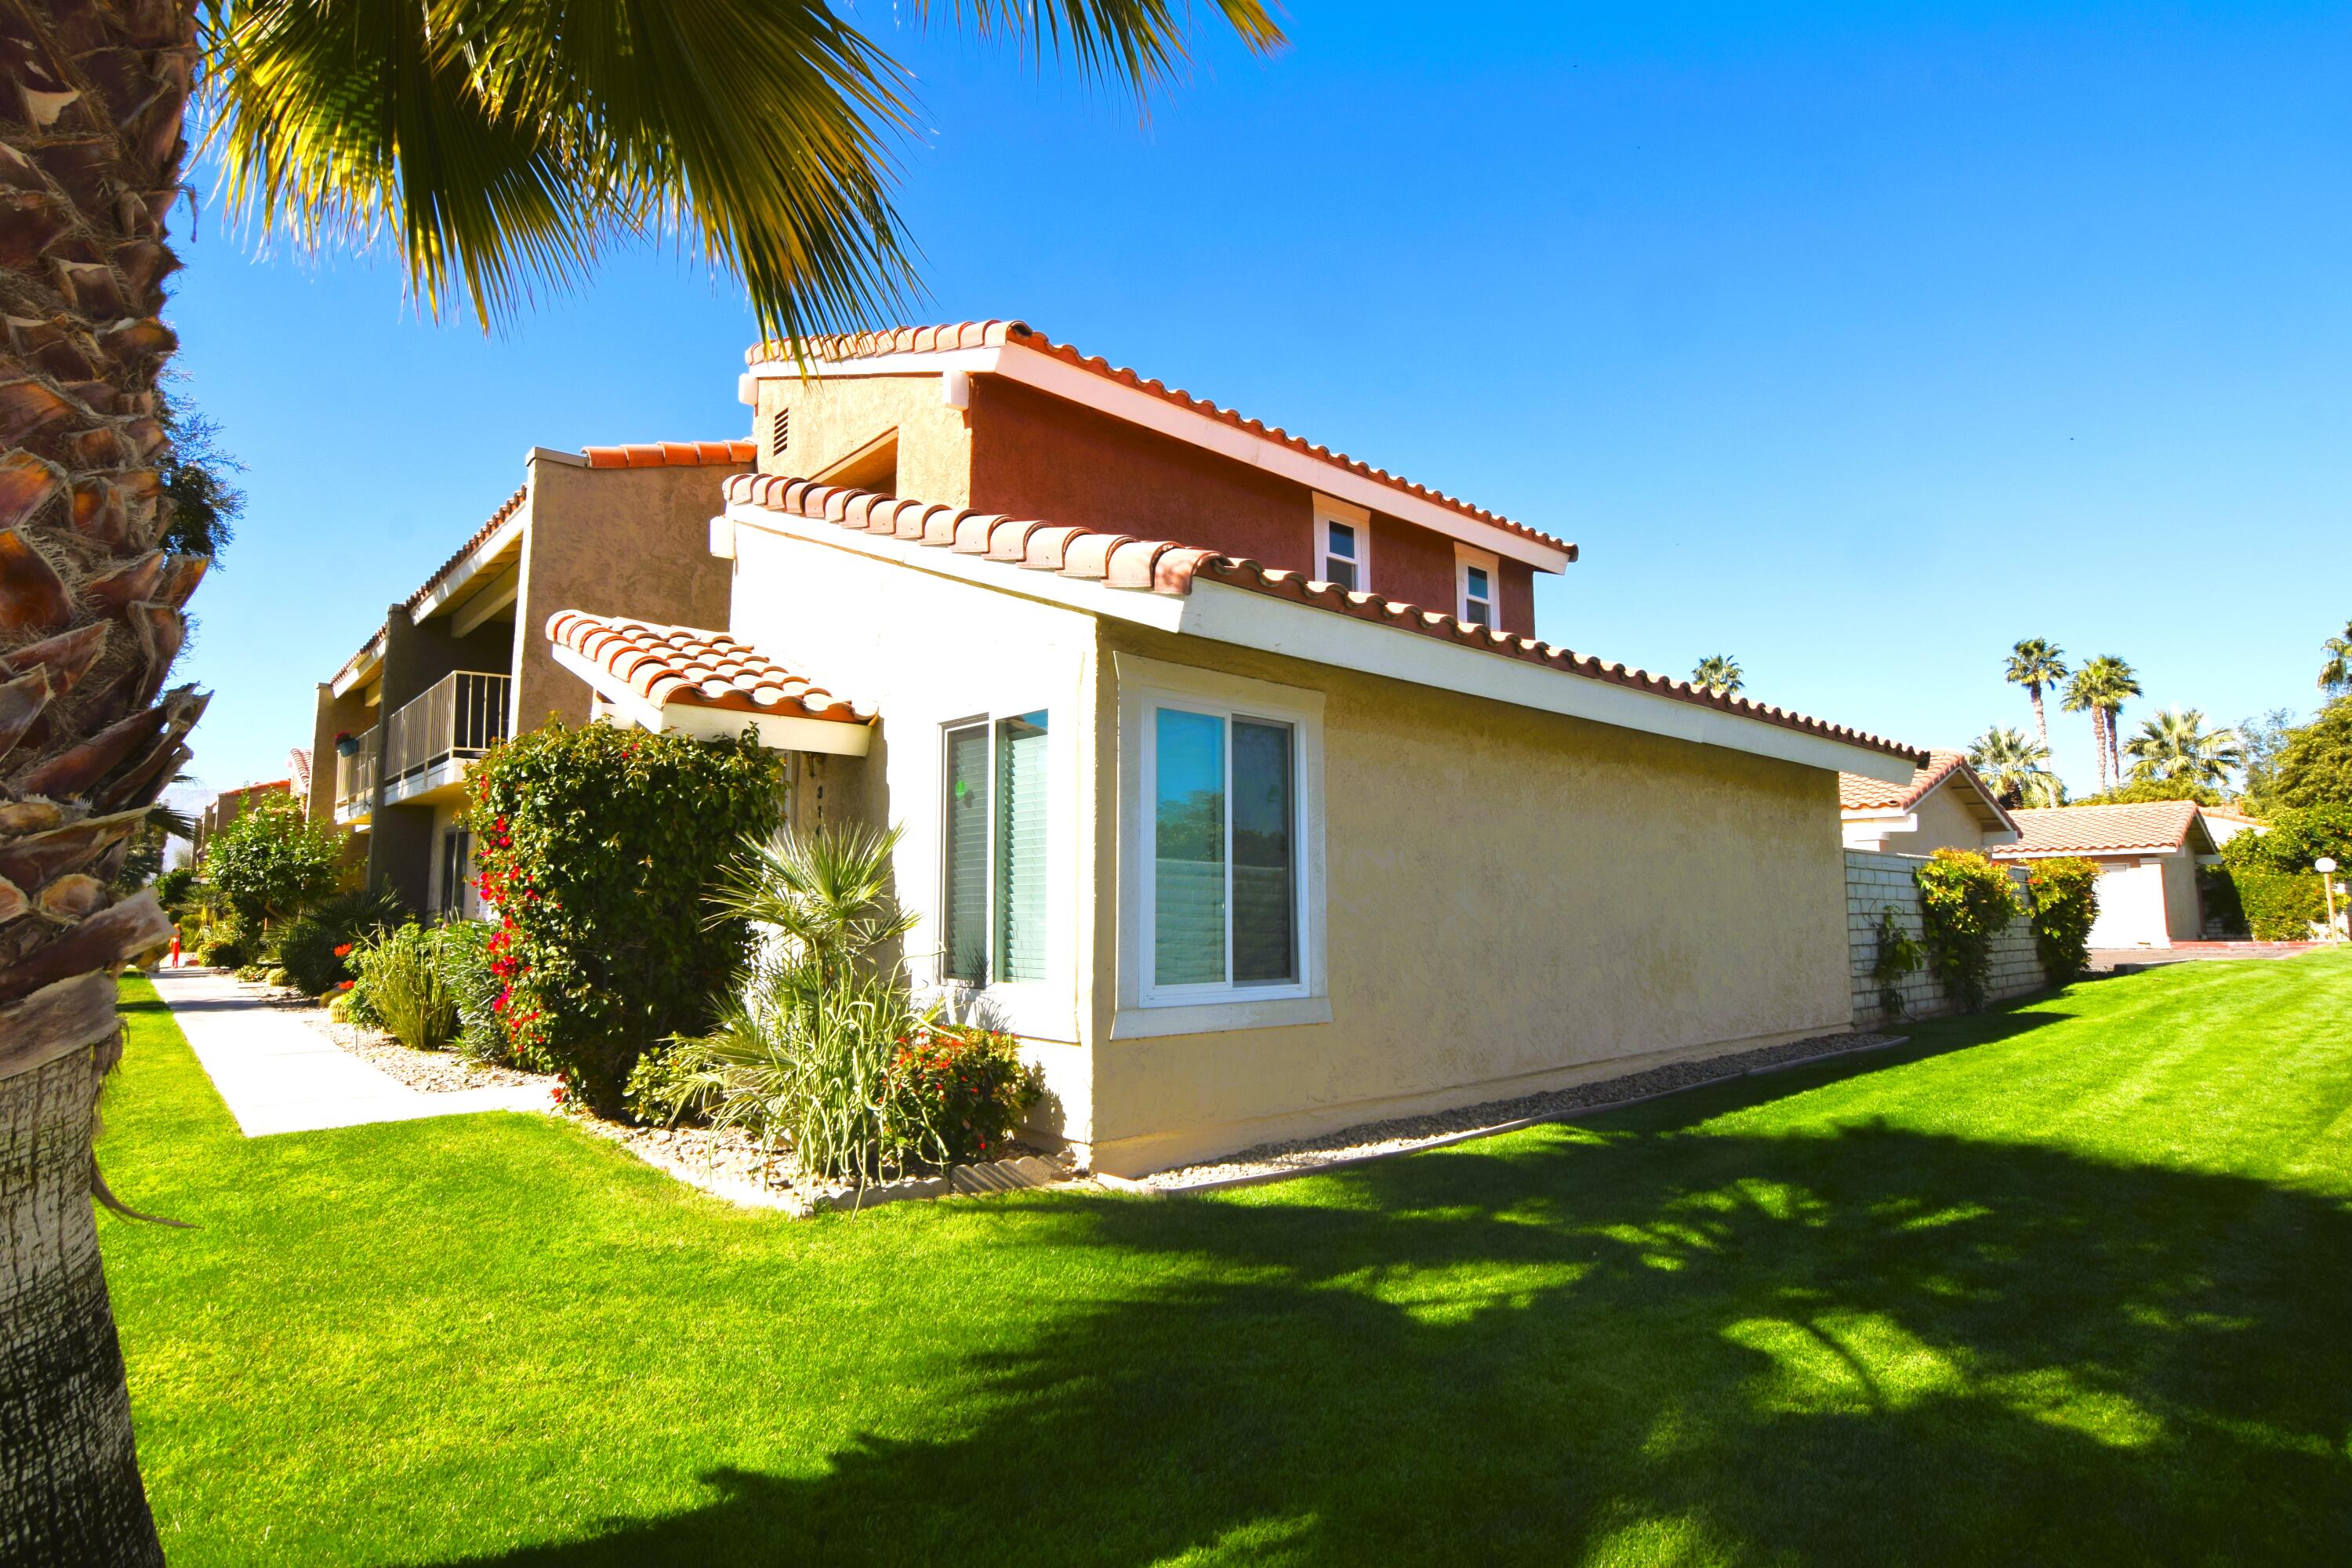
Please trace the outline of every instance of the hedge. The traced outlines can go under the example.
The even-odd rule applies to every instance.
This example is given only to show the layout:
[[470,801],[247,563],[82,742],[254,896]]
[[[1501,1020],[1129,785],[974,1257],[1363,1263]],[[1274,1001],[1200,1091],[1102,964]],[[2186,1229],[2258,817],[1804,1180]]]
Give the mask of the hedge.
[[711,921],[704,894],[748,835],[766,837],[780,821],[780,763],[748,732],[732,742],[700,742],[594,722],[577,728],[552,721],[491,750],[472,770],[469,813],[482,897],[499,919],[488,952],[503,989],[494,1005],[516,1060],[562,1075],[575,1096],[603,1113],[621,1114],[624,1085],[642,1052],[675,1034],[697,1034],[710,1027],[712,1003],[745,957],[748,937],[740,922]]
[[1913,875],[1919,893],[1929,966],[1948,994],[1957,997],[1968,1011],[1980,1011],[1987,998],[1992,939],[2012,921],[2019,910],[2010,873],[1979,853],[1941,847]]
[[2038,954],[2046,975],[2053,984],[2065,984],[2079,977],[2088,966],[2088,935],[2097,915],[2099,868],[2092,860],[2077,858],[2062,858],[2030,862],[2027,874],[2027,894]]

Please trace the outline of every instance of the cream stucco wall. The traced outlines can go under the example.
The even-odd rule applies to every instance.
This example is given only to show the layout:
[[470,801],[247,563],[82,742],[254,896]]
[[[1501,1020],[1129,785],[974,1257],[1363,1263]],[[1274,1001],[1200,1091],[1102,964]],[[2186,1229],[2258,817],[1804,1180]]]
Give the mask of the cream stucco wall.
[[2094,858],[2101,871],[2096,886],[2098,911],[2088,940],[2093,948],[2162,947],[2170,945],[2165,861],[2189,861],[2186,856],[2157,857],[2126,856]]
[[1915,832],[1887,836],[1885,852],[1911,856],[1925,856],[1940,847],[1982,849],[1985,831],[1981,824],[1955,795],[1949,780],[1932,791],[1914,807],[1918,827]]
[[905,946],[911,973],[927,985],[939,981],[943,789],[942,728],[952,723],[1045,711],[1048,741],[1048,974],[1043,983],[952,996],[957,1006],[1020,1034],[1046,1077],[1052,1130],[1080,1143],[1092,1138],[1091,1084],[1084,1041],[1095,934],[1087,920],[1089,872],[1098,855],[1093,815],[1080,807],[1091,795],[1097,625],[1092,616],[1006,594],[988,592],[832,545],[742,525],[735,531],[731,629],[790,668],[861,704],[877,705],[885,718],[866,758],[801,758],[794,781],[794,815],[807,821],[825,791],[825,813],[901,828],[897,896],[921,921]]
[[[760,471],[815,478],[894,430],[898,432],[897,495],[960,507],[970,504],[971,463],[971,437],[966,412],[942,401],[940,375],[803,379],[792,375],[764,378],[758,384],[753,437],[760,443]],[[781,453],[774,448],[774,416],[785,407],[790,409],[789,444]]]
[[[1322,694],[1328,1022],[1165,1037],[1119,1037],[1118,966],[1131,960],[1113,924],[1119,903],[1115,856],[1097,861],[1093,1156],[1098,1169],[1129,1173],[1366,1119],[1533,1091],[1664,1059],[1846,1027],[1849,1021],[1843,854],[1821,826],[1836,816],[1834,776],[1812,769],[1108,622],[1107,652],[1199,666]],[[1104,681],[1097,732],[1097,817],[1118,819],[1120,710]]]

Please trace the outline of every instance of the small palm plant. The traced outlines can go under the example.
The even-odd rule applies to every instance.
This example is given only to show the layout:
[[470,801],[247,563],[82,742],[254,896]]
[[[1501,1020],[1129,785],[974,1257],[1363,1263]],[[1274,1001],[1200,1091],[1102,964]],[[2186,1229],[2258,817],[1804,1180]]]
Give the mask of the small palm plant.
[[2133,760],[2132,774],[2135,780],[2155,780],[2221,788],[2231,772],[2244,764],[2245,752],[2242,738],[2233,728],[2204,729],[2205,715],[2198,709],[2166,709],[2143,722],[2140,731],[2124,749]]
[[891,948],[915,928],[916,917],[898,905],[889,889],[898,831],[821,827],[769,841],[747,840],[742,858],[710,897],[714,920],[742,920],[755,934],[755,956],[740,985],[720,1002],[717,1027],[703,1037],[675,1041],[663,1075],[667,1109],[698,1108],[718,1126],[742,1128],[772,1149],[788,1144],[805,1175],[847,1179],[858,1186],[901,1172],[909,1157],[929,1158],[934,1143],[895,1088],[894,1071],[906,1043],[932,1026],[939,1008],[917,1004]]
[[2063,787],[2054,774],[2048,770],[2049,751],[2015,728],[1992,727],[1972,742],[1967,759],[2005,807],[2036,807],[2063,804]]
[[1692,684],[1701,689],[1717,696],[1728,696],[1738,693],[1745,684],[1741,666],[1731,655],[1718,654],[1702,658],[1693,671]]

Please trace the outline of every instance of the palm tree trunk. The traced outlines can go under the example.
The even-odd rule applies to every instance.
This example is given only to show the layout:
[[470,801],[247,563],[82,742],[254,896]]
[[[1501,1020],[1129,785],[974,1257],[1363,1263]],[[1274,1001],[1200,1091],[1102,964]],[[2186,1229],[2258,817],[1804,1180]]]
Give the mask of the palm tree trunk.
[[194,6],[186,0],[0,0],[6,65],[0,78],[0,1559],[11,1563],[160,1563],[161,1553],[137,1472],[127,1394],[90,1215],[98,1076],[120,1050],[110,973],[170,933],[152,890],[117,902],[108,889],[145,811],[190,752],[182,741],[205,707],[192,687],[163,692],[186,630],[182,611],[206,563],[158,548],[169,521],[156,378],[176,339],[159,319],[164,279],[178,264],[164,242],[163,216],[178,193],[184,112],[195,62]]
[[2029,686],[2029,693],[2035,717],[2040,744],[2046,754],[2049,751],[2050,742],[2042,691],[2039,682]]
[[2106,721],[2105,710],[2095,705],[2091,708],[2095,734],[2095,749],[2097,760],[2100,791],[2104,794],[2109,787],[2109,755],[2105,734]]

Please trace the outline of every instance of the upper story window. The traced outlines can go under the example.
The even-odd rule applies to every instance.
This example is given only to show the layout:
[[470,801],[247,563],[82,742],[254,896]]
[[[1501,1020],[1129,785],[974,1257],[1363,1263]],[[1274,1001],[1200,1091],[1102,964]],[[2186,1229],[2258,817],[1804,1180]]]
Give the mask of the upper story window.
[[1365,510],[1319,494],[1315,497],[1316,577],[1349,592],[1370,592],[1370,514]]
[[1046,976],[1046,713],[1039,712],[950,726],[944,733],[941,977],[977,985],[1042,981]]
[[1456,544],[1457,618],[1462,622],[1499,629],[1499,564],[1495,555]]

